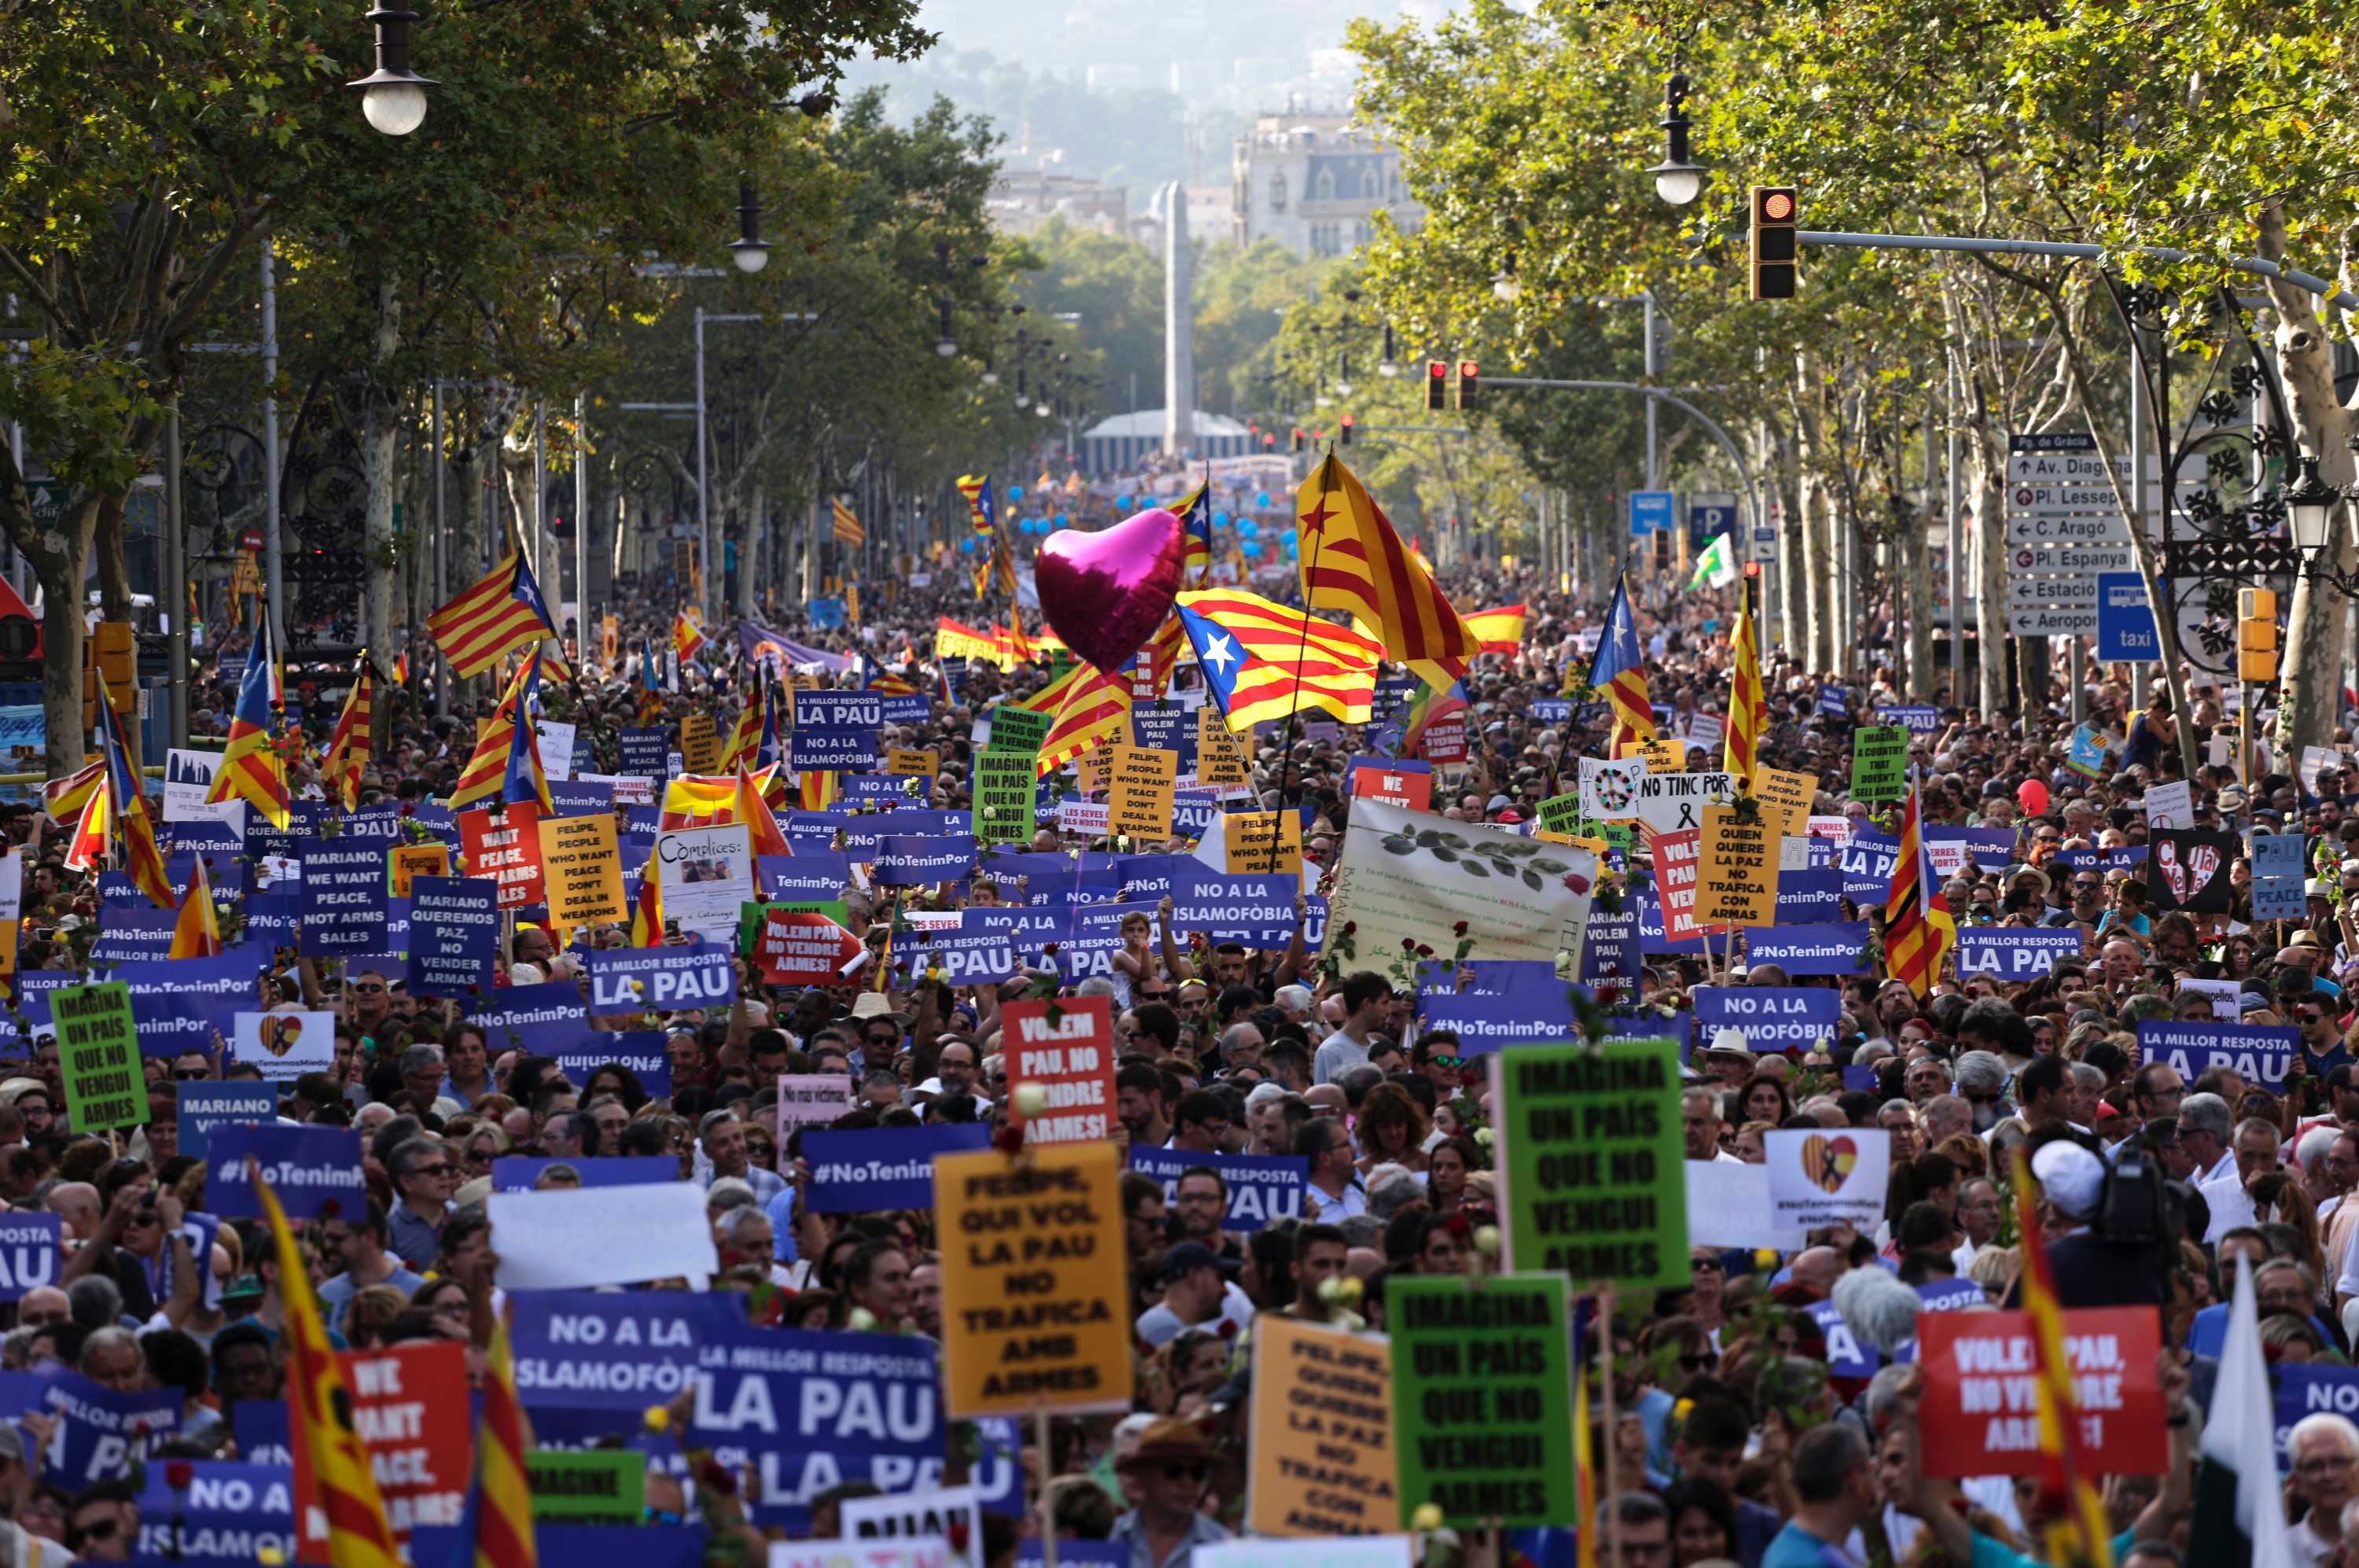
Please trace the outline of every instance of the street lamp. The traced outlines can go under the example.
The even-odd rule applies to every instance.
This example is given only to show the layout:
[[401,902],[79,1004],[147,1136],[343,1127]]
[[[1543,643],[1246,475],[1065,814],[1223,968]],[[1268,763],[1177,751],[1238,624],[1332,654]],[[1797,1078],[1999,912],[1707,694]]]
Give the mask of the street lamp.
[[1690,160],[1690,119],[1683,109],[1690,84],[1684,73],[1675,71],[1666,82],[1666,114],[1659,123],[1667,136],[1667,157],[1648,170],[1654,177],[1658,196],[1667,204],[1679,208],[1693,202],[1701,193],[1705,170]]
[[1384,327],[1383,354],[1376,368],[1380,377],[1386,379],[1397,378],[1400,371],[1396,358],[1394,328],[1387,322]]
[[946,296],[940,302],[940,321],[938,339],[935,345],[935,352],[944,359],[954,357],[958,352],[958,345],[952,332],[951,305]]
[[1503,303],[1513,304],[1519,299],[1520,286],[1511,272],[1504,269],[1493,275],[1492,289],[1495,297]]
[[368,76],[346,84],[361,92],[364,116],[381,134],[397,137],[412,133],[424,122],[428,105],[426,88],[438,84],[409,71],[409,25],[418,18],[415,13],[397,8],[387,0],[381,1],[365,17],[375,27],[376,69]]
[[2329,545],[2329,525],[2335,506],[2343,499],[2339,491],[2324,483],[2318,474],[2318,457],[2305,453],[2298,458],[2299,477],[2295,485],[2281,494],[2295,546],[2306,564],[2316,565]]
[[741,175],[739,199],[741,237],[731,244],[734,264],[740,272],[750,275],[763,271],[768,259],[769,246],[758,236],[760,208],[752,182]]

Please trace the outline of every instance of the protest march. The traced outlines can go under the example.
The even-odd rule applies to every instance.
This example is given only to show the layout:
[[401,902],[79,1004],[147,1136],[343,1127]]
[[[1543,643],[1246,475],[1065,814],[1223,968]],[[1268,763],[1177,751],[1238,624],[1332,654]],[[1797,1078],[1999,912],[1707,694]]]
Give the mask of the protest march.
[[1287,496],[1174,467],[1088,488],[1093,511],[1016,558],[985,475],[924,571],[716,624],[647,582],[588,626],[560,625],[515,539],[406,642],[291,693],[267,620],[234,631],[190,693],[210,784],[158,790],[103,682],[89,767],[0,815],[10,1051],[0,1097],[0,1546],[10,1563],[622,1563],[1650,1568],[2359,1563],[2359,1073],[2349,1044],[2359,972],[2359,772],[2223,755],[2221,692],[2193,676],[2191,713],[2100,666],[2082,693],[2111,743],[2093,764],[2062,681],[2005,710],[1906,702],[1889,670],[1810,670],[1767,636],[1758,581],[1644,570],[1589,580],[1498,562],[1437,569],[1332,452]]

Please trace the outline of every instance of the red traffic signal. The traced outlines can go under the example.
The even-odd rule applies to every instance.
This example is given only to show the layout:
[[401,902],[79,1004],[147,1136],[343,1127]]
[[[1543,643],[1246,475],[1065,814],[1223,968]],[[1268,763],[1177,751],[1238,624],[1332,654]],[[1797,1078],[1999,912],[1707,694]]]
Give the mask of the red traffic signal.
[[1756,186],[1751,191],[1749,235],[1751,285],[1750,297],[1755,299],[1790,299],[1798,293],[1799,229],[1798,191],[1794,188]]
[[1470,359],[1459,362],[1457,368],[1457,407],[1462,410],[1474,410],[1480,407],[1479,366],[1477,362]]
[[1346,448],[1350,445],[1355,423],[1355,417],[1347,413],[1340,417],[1338,444]]
[[1446,362],[1428,362],[1426,406],[1430,411],[1442,411],[1448,408],[1448,387],[1451,367]]

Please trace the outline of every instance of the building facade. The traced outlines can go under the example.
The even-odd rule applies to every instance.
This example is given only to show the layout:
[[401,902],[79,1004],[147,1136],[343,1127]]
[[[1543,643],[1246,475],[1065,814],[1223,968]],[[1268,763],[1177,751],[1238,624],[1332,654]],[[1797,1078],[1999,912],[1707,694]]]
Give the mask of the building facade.
[[1288,112],[1263,114],[1236,138],[1233,158],[1232,236],[1240,250],[1266,236],[1304,256],[1344,256],[1374,236],[1375,214],[1386,212],[1400,228],[1413,231],[1423,223],[1424,209],[1407,193],[1400,154],[1343,114]]

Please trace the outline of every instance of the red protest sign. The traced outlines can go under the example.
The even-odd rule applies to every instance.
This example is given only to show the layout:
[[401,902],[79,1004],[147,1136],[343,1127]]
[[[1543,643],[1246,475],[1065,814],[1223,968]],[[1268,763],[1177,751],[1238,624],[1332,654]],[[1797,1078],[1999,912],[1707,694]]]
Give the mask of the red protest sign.
[[1428,761],[1437,764],[1463,763],[1468,757],[1468,734],[1466,719],[1462,713],[1434,721],[1424,731],[1419,748]]
[[863,950],[859,939],[823,912],[769,908],[757,932],[755,957],[766,981],[775,984],[832,985],[842,983],[842,966]]
[[[1925,1473],[1940,1477],[2037,1474],[2043,1465],[2038,1408],[2038,1360],[2028,1312],[1928,1312],[1919,1317],[1919,1361],[1926,1382],[1921,1411]],[[2152,1308],[2076,1309],[2063,1312],[2065,1350],[2071,1370],[2086,1473],[2159,1474],[2167,1465],[2166,1413],[2156,1366],[2159,1345],[2158,1321]]]
[[1356,797],[1375,800],[1378,802],[1420,811],[1429,811],[1433,780],[1430,772],[1389,770],[1378,765],[1360,764],[1353,773],[1353,794]]
[[1037,1083],[1046,1092],[1047,1104],[1038,1115],[1025,1121],[1028,1141],[1045,1144],[1102,1141],[1108,1137],[1115,1105],[1113,1029],[1109,997],[1091,996],[1057,1001],[1026,1000],[1002,1003],[1003,1047],[1012,1100],[1018,1104],[1025,1085]]
[[1725,927],[1698,925],[1694,917],[1699,882],[1701,854],[1701,829],[1689,829],[1652,834],[1650,846],[1666,942],[1682,942],[1722,931]]
[[[342,1375],[352,1398],[353,1424],[367,1451],[394,1533],[406,1543],[414,1527],[453,1527],[461,1524],[473,1456],[465,1345],[455,1341],[415,1341],[381,1351],[340,1352]],[[329,1536],[325,1511],[309,1501],[303,1505],[298,1558],[306,1563],[327,1563]],[[295,1496],[308,1500],[318,1496],[310,1473],[309,1446],[298,1434],[293,1442]]]
[[509,803],[502,815],[495,816],[488,807],[458,813],[468,875],[495,879],[498,887],[497,907],[505,910],[544,901],[545,891],[538,828],[540,810],[536,802]]

